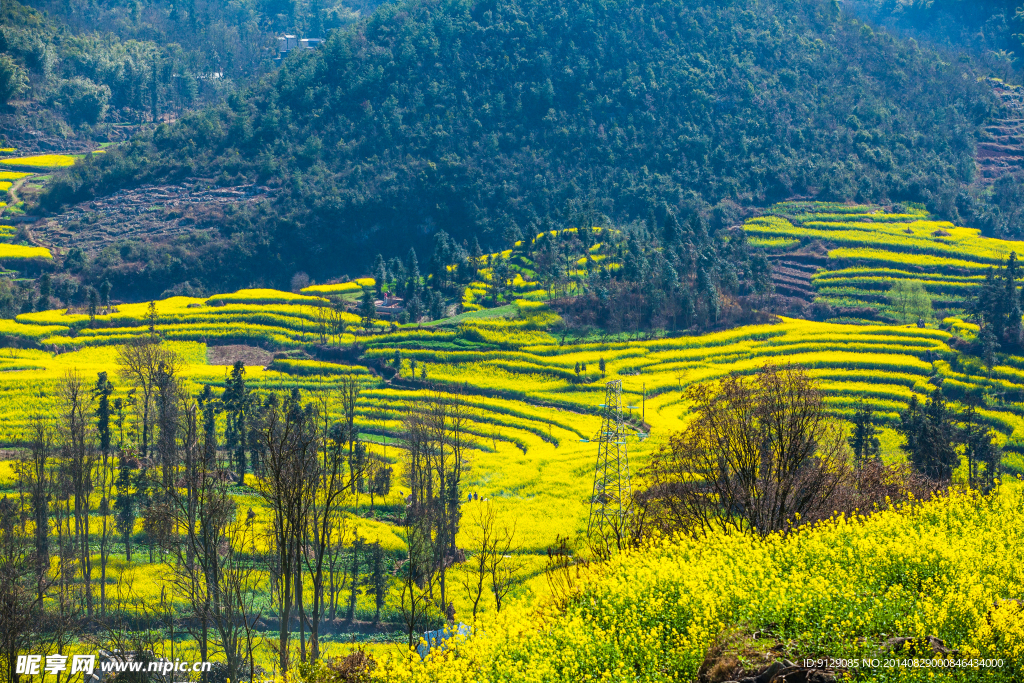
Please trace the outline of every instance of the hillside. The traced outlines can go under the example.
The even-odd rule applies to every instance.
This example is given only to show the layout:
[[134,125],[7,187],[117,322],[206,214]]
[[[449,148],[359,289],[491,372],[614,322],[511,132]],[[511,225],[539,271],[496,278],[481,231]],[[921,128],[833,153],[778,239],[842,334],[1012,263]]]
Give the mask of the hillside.
[[913,2],[905,0],[853,0],[843,4],[851,11],[875,24],[951,51],[970,51],[998,75],[1013,78],[1018,82],[1022,61],[1021,20],[1016,3],[999,0],[980,0],[972,3],[959,0],[934,0],[930,2]]
[[323,37],[330,31],[352,23],[377,5],[372,1],[308,6],[301,4],[264,2],[168,2],[160,0],[94,2],[34,0],[1,0],[0,5],[0,142],[23,153],[93,150],[99,143],[124,141],[158,121],[173,121],[186,111],[220,102],[239,85],[274,70],[278,34],[289,33]]
[[227,83],[195,77],[201,74],[177,46],[144,39],[125,39],[87,27],[75,30],[53,17],[13,0],[1,0],[0,5],[0,133],[4,147],[15,147],[22,153],[95,150],[99,143],[126,140],[143,128],[146,122],[218,99]]
[[[525,671],[542,680],[614,679],[622,666],[640,680],[694,680],[699,671],[752,672],[775,660],[830,656],[880,657],[894,648],[891,637],[937,638],[964,658],[1004,656],[1002,668],[957,670],[949,680],[1014,682],[1020,675],[1019,559],[1020,475],[1024,473],[1024,358],[1015,351],[994,350],[991,365],[971,352],[979,327],[954,316],[898,326],[837,314],[830,323],[783,317],[704,334],[682,329],[617,330],[570,327],[559,313],[559,292],[611,288],[604,274],[637,268],[636,244],[616,231],[592,228],[539,234],[530,253],[522,240],[506,251],[475,256],[462,301],[443,300],[412,323],[391,297],[408,289],[412,276],[388,265],[385,278],[308,285],[297,292],[263,288],[204,296],[174,296],[147,303],[113,303],[89,297],[70,308],[47,306],[0,322],[0,510],[29,510],[27,457],[48,451],[39,443],[40,415],[67,421],[70,383],[78,382],[97,488],[79,495],[93,532],[81,555],[108,568],[108,594],[110,612],[74,622],[81,640],[67,646],[74,654],[108,638],[99,628],[127,609],[151,650],[198,658],[199,638],[181,637],[197,610],[184,592],[163,591],[188,562],[177,562],[174,539],[161,535],[160,477],[194,465],[200,444],[213,500],[224,502],[224,557],[245,581],[245,608],[261,615],[254,637],[273,639],[283,614],[266,460],[274,454],[238,426],[239,412],[256,431],[282,405],[292,417],[315,414],[324,464],[337,452],[351,478],[332,506],[326,611],[312,618],[331,657],[358,642],[377,658],[377,680],[515,680]],[[730,377],[749,377],[771,363],[800,365],[821,394],[823,411],[845,434],[866,407],[877,431],[879,464],[900,477],[908,405],[930,405],[940,388],[950,410],[993,441],[997,457],[973,472],[965,444],[956,445],[952,489],[927,501],[804,527],[784,537],[735,533],[669,540],[601,562],[581,562],[608,382],[621,381],[625,436],[635,492],[647,487],[647,465],[692,418],[687,389]],[[818,254],[819,280],[849,278],[844,285],[807,290],[838,308],[844,296],[867,308],[872,287],[916,278],[938,297],[947,267],[984,268],[1003,262],[1009,243],[947,224],[910,205],[893,214],[871,205],[782,203],[726,235],[730,244],[760,244],[774,260],[800,264],[800,254]],[[473,637],[423,661],[399,646],[444,619],[407,571],[417,543],[409,512],[417,421],[437,411],[457,421],[462,465],[454,496],[461,521],[453,539],[462,556],[449,565],[447,604],[458,622],[478,624]],[[489,591],[474,604],[472,584],[482,514],[510,534],[501,581],[503,608]],[[153,352],[160,362],[149,400],[123,361],[126,347]],[[84,605],[100,583],[75,567],[69,591]],[[553,570],[550,552],[565,537],[577,539],[571,563]],[[279,664],[273,649],[239,643],[267,672]],[[571,265],[554,280],[538,264],[549,249]],[[42,513],[67,521],[73,496],[54,497]],[[37,518],[26,517],[17,537],[28,552]],[[891,681],[890,670],[859,670],[855,680]],[[896,681],[928,681],[928,670],[907,668]],[[64,297],[67,282],[54,277],[47,297]],[[56,472],[68,456],[56,447],[47,467]],[[99,458],[104,427],[116,457]],[[795,281],[798,269],[778,266],[775,276]],[[410,616],[409,595],[417,595],[424,612]],[[989,494],[955,490],[971,481]],[[874,311],[882,321],[894,311],[880,303]],[[323,609],[308,591],[301,604]],[[303,683],[323,683],[314,674],[300,673]],[[301,580],[313,582],[313,568],[306,565]],[[885,489],[902,498],[899,482]]]
[[933,307],[944,314],[963,316],[970,310],[969,297],[976,296],[989,271],[1005,264],[1012,253],[1022,252],[1023,243],[982,237],[977,230],[957,226],[947,221],[939,221],[919,208],[902,206],[898,213],[885,212],[877,206],[833,205],[787,202],[770,207],[766,216],[753,218],[743,225],[753,245],[765,248],[773,265],[773,276],[778,292],[818,303],[817,316],[833,320],[902,322],[889,303],[888,293],[895,281],[920,281],[931,298]]
[[[319,280],[364,267],[374,254],[396,255],[443,228],[458,242],[476,236],[485,247],[497,249],[511,225],[527,233],[565,224],[627,224],[660,210],[684,224],[698,212],[715,228],[734,225],[744,205],[768,203],[796,195],[838,200],[917,200],[950,220],[985,217],[988,232],[1008,231],[1004,214],[1016,206],[1009,190],[992,201],[968,188],[975,178],[974,147],[982,126],[1000,112],[995,99],[968,62],[946,62],[927,49],[874,31],[820,0],[790,4],[713,4],[560,2],[512,1],[491,4],[416,2],[382,7],[367,22],[337,33],[317,53],[292,56],[273,74],[222,106],[187,115],[92,164],[78,166],[52,183],[40,203],[48,211],[128,187],[173,183],[198,176],[211,185],[264,184],[275,192],[272,201],[208,216],[196,226],[216,228],[198,260],[177,277],[200,279],[208,288],[229,289],[260,282],[279,286],[300,270]],[[162,279],[143,288],[153,294],[179,283]],[[88,276],[101,282],[102,267]]]
[[[475,634],[421,661],[414,655],[388,653],[378,680],[427,682],[482,681],[759,681],[972,681],[1012,682],[1024,675],[1024,617],[1018,600],[1003,597],[1021,592],[1021,490],[1018,483],[987,497],[957,494],[916,506],[906,505],[847,520],[839,519],[786,536],[762,540],[742,534],[721,534],[704,540],[680,539],[642,553],[623,555],[597,569],[585,568],[540,605],[487,619]],[[932,658],[957,661],[983,660],[978,666],[930,666]],[[917,659],[897,649],[906,640],[938,646],[917,645]],[[772,678],[762,677],[771,662],[778,662]]]

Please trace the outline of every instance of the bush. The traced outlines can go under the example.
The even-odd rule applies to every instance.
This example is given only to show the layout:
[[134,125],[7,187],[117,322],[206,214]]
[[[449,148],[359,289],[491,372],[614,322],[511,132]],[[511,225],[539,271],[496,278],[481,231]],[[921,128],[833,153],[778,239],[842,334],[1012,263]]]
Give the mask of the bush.
[[299,678],[303,683],[369,683],[372,679],[372,673],[377,667],[376,662],[371,655],[360,649],[354,650],[344,657],[336,657],[326,660],[321,659],[314,662],[303,663],[298,666]]
[[670,437],[670,445],[656,454],[646,472],[651,485],[640,497],[648,519],[666,531],[707,535],[716,531],[744,530],[764,536],[786,530],[794,523],[826,517],[833,511],[831,498],[849,476],[843,427],[829,415],[822,394],[802,368],[765,366],[751,379],[731,375],[716,382],[689,386],[685,398],[692,403],[694,416],[685,430]]
[[28,79],[25,70],[16,63],[12,58],[5,54],[0,54],[0,104],[6,104],[11,98],[15,97],[24,91],[28,86]]
[[59,86],[57,100],[66,111],[68,119],[71,123],[93,125],[103,120],[106,114],[111,94],[110,88],[105,85],[99,85],[88,79],[79,77],[63,81]]

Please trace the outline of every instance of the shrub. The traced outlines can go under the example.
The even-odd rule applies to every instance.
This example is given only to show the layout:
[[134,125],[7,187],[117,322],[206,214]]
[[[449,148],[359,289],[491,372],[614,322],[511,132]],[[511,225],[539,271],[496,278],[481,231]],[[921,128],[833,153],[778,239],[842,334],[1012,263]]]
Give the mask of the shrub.
[[26,71],[20,66],[8,55],[0,53],[0,105],[4,105],[11,99],[22,93],[28,86],[28,79]]
[[731,375],[714,384],[698,384],[687,389],[686,398],[693,403],[694,417],[684,431],[671,436],[669,447],[657,453],[646,473],[652,483],[642,498],[649,517],[667,530],[707,534],[717,531],[744,530],[764,536],[784,530],[798,520],[827,517],[832,512],[831,497],[848,476],[843,428],[828,415],[823,396],[802,368],[765,366],[753,379]]
[[106,114],[111,92],[109,86],[97,84],[86,78],[77,77],[72,79],[62,81],[58,89],[57,100],[67,113],[68,119],[71,123],[93,125],[103,120]]

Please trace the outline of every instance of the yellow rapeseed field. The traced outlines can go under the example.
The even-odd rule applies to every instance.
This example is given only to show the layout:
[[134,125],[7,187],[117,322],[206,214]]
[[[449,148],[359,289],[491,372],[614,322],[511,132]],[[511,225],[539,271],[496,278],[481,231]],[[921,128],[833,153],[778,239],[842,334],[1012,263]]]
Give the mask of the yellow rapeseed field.
[[13,244],[0,243],[0,260],[7,259],[43,259],[52,260],[52,256],[49,250],[44,247],[35,247]]
[[[421,661],[415,654],[385,653],[377,678],[386,681],[537,681],[692,681],[713,643],[756,644],[790,660],[846,659],[857,665],[839,668],[853,681],[1019,681],[1024,679],[1024,609],[1016,598],[1024,592],[1024,488],[1017,481],[999,487],[989,497],[962,491],[921,503],[905,503],[865,515],[835,520],[763,540],[743,534],[718,534],[706,539],[667,539],[656,548],[619,555],[604,567],[581,569],[578,589],[568,595],[547,595],[480,620],[471,635]],[[959,666],[939,668],[925,665],[932,655],[901,655],[886,648],[886,640],[896,636],[943,639]],[[557,610],[555,597],[568,599],[568,608]]]
[[12,167],[20,167],[44,169],[60,168],[72,166],[75,162],[75,157],[70,155],[54,154],[41,155],[0,159],[0,164]]
[[[227,385],[229,367],[208,364],[208,348],[242,343],[290,353],[246,369],[247,384],[260,396],[299,389],[305,400],[354,376],[361,390],[354,425],[369,447],[397,467],[394,488],[382,504],[401,509],[406,492],[399,441],[403,417],[436,394],[465,407],[470,445],[463,490],[481,498],[461,505],[465,520],[488,502],[503,523],[514,524],[522,566],[512,605],[497,615],[488,601],[471,637],[422,663],[399,646],[374,646],[381,680],[692,681],[712,643],[746,643],[790,657],[882,657],[884,640],[893,636],[939,636],[966,659],[1002,655],[1002,668],[938,671],[942,679],[1016,681],[1024,674],[1024,626],[1019,605],[1024,581],[1024,487],[1010,478],[987,498],[963,491],[922,504],[906,504],[851,519],[838,519],[782,537],[716,536],[708,540],[666,539],[650,552],[623,554],[606,566],[582,570],[567,609],[557,609],[543,572],[546,550],[560,537],[585,531],[602,402],[606,380],[622,379],[625,402],[647,438],[630,440],[630,460],[636,470],[688,420],[685,388],[733,373],[751,374],[769,362],[801,364],[819,383],[832,416],[849,418],[861,400],[876,410],[886,462],[903,459],[893,427],[910,398],[926,399],[940,381],[954,402],[969,392],[986,396],[979,418],[997,431],[1008,472],[1021,475],[1024,449],[1024,359],[1002,356],[988,373],[956,350],[958,339],[976,335],[978,327],[952,314],[931,327],[839,324],[787,319],[705,334],[632,339],[620,334],[570,339],[552,333],[561,319],[542,301],[548,297],[522,261],[507,281],[515,301],[486,311],[493,269],[485,268],[466,294],[464,315],[433,325],[364,325],[353,312],[337,313],[328,297],[374,284],[371,279],[288,292],[256,288],[204,298],[176,297],[156,302],[152,320],[148,303],[122,304],[111,310],[48,310],[0,321],[0,337],[10,342],[0,352],[0,444],[23,447],[33,414],[55,407],[58,380],[73,369],[90,381],[106,370],[123,398],[126,388],[116,371],[116,345],[153,330],[185,360],[181,384],[195,395],[207,384],[219,396]],[[814,286],[855,298],[915,272],[910,267],[937,264],[922,280],[937,293],[970,288],[1004,249],[958,227],[932,224],[920,212],[882,216],[863,207],[779,205],[777,214],[747,225],[753,239],[778,250],[837,234],[830,256],[837,268],[819,272]],[[364,496],[350,505],[350,527],[399,558],[406,547],[400,526],[372,513]],[[850,670],[855,680],[925,681],[935,670],[885,668]],[[249,489],[237,487],[238,512],[268,524],[271,515]],[[160,565],[138,564],[139,590],[149,600],[159,599]],[[933,251],[895,251],[887,247],[907,228]],[[454,598],[457,619],[469,621],[469,599],[458,590]],[[457,545],[471,548],[471,529],[462,527]],[[9,468],[0,467],[0,480],[11,491]],[[341,416],[335,399],[328,412]]]

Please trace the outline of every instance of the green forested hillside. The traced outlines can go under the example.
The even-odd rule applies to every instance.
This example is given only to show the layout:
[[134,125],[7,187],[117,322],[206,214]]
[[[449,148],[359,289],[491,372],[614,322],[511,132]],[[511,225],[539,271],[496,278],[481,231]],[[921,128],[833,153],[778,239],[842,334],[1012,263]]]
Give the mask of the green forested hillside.
[[322,37],[328,30],[358,21],[360,11],[372,11],[374,0],[307,4],[259,0],[226,3],[189,0],[180,3],[161,0],[52,0],[0,0],[0,144],[26,152],[58,149],[78,151],[100,141],[121,141],[136,132],[132,126],[158,120],[174,120],[184,111],[220,102],[238,84],[273,70],[277,50],[276,36],[283,32]]
[[[944,217],[969,221],[987,210],[985,197],[967,190],[975,170],[973,156],[975,135],[997,106],[967,62],[950,63],[922,47],[873,31],[828,2],[688,3],[591,0],[471,2],[411,2],[383,6],[368,22],[334,34],[322,51],[289,57],[276,73],[216,109],[194,113],[54,181],[41,203],[48,210],[134,184],[203,174],[226,186],[254,180],[276,189],[274,200],[236,212],[218,225],[219,233],[197,252],[184,275],[222,286],[284,282],[298,269],[320,279],[366,264],[374,253],[401,254],[442,227],[458,241],[477,236],[485,247],[497,246],[511,225],[526,233],[556,224],[629,223],[657,211],[684,224],[696,211],[710,219],[710,229],[736,223],[739,207],[803,194],[831,200],[919,200]],[[1000,208],[986,214],[991,230],[1001,229]],[[106,267],[96,267],[91,277],[102,278]]]
[[211,0],[24,0],[26,4],[44,12],[77,32],[113,34],[123,41],[143,40],[169,47],[177,61],[176,70],[200,79],[216,72],[230,79],[242,80],[273,68],[271,58],[277,56],[275,35],[282,33],[296,33],[304,36],[323,37],[327,31],[352,23],[378,5],[377,0],[340,0],[303,3],[286,0],[243,0],[232,2]]
[[1001,75],[1007,75],[1021,68],[1024,54],[1020,32],[1024,27],[1024,22],[1019,14],[1021,2],[1001,0],[932,0],[926,3],[909,0],[854,0],[843,6],[876,24],[903,32],[950,49],[971,50],[985,61],[987,67],[1002,71]]
[[[49,104],[51,118],[73,124],[96,124],[104,119],[109,109],[122,115],[132,111],[149,112],[153,83],[152,65],[161,57],[162,48],[154,43],[143,41],[122,42],[112,37],[89,33],[77,35],[46,15],[12,0],[1,0],[0,5],[0,52],[4,61],[3,71],[12,85],[0,94],[0,105],[7,105],[10,100],[30,99]],[[4,130],[5,137],[13,131]]]

